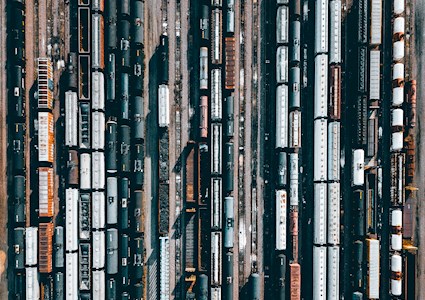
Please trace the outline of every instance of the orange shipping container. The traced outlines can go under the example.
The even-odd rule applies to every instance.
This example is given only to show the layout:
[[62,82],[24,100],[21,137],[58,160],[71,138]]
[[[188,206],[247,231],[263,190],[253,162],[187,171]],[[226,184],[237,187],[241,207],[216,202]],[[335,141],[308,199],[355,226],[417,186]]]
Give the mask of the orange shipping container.
[[233,90],[235,87],[235,59],[236,61],[235,52],[235,38],[233,37],[226,37],[225,40],[225,88],[228,89]]
[[54,208],[53,203],[54,189],[53,191],[54,185],[53,168],[47,167],[40,167],[39,170],[39,217],[53,217]]
[[53,227],[53,223],[40,223],[39,226],[39,269],[40,273],[52,273],[52,243]]

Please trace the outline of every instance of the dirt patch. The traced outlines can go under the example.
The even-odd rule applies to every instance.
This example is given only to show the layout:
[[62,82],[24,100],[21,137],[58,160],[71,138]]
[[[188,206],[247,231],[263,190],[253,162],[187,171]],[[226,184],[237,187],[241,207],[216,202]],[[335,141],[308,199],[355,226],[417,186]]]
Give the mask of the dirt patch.
[[6,268],[5,263],[6,265],[6,253],[4,251],[0,251],[0,276],[2,275]]

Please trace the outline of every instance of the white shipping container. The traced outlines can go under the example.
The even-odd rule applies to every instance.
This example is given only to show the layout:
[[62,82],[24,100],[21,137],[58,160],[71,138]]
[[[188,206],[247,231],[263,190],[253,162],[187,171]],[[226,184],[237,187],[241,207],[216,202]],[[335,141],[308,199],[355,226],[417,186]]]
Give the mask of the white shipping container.
[[287,218],[287,195],[286,190],[277,190],[276,193],[276,250],[286,250],[286,240],[287,232],[286,228]]
[[49,112],[39,112],[38,115],[38,160],[41,162],[48,162],[53,163],[54,157],[54,123],[53,114]]
[[221,232],[212,232],[211,235],[211,285],[214,286],[220,286],[221,284],[221,271],[222,265],[221,261],[222,257],[221,252],[222,247],[221,238]]
[[289,164],[290,178],[289,191],[290,205],[293,206],[298,206],[299,198],[298,186],[299,184],[299,170],[298,157],[298,153],[290,153],[289,158]]
[[330,39],[329,43],[330,47],[329,56],[330,63],[335,63],[337,64],[341,62],[341,29],[342,25],[341,18],[341,0],[335,0],[330,2]]
[[402,87],[395,87],[397,88],[393,88],[392,103],[393,106],[399,106],[403,104],[404,100],[404,88]]
[[340,259],[339,246],[334,246],[332,247],[328,247],[328,262],[327,285],[327,295],[328,299],[340,299],[339,294],[339,280],[340,270],[339,265]]
[[39,300],[40,298],[40,288],[39,284],[37,267],[27,267],[25,270],[25,280],[26,300]]
[[370,69],[369,73],[370,75],[369,80],[370,84],[369,93],[369,100],[379,100],[380,98],[380,62],[381,64],[380,57],[380,50],[371,50],[370,53]]
[[36,227],[27,227],[25,233],[25,262],[26,266],[36,266],[38,262],[38,228]]
[[77,146],[78,140],[78,108],[77,93],[75,92],[67,91],[65,94],[65,145],[70,147]]
[[301,140],[302,136],[301,125],[301,112],[299,111],[293,111],[289,113],[289,122],[290,126],[289,135],[289,147],[294,148],[302,147],[301,146]]
[[93,300],[102,300],[106,299],[105,294],[105,272],[106,271],[103,270],[99,271],[92,271],[93,285],[92,291],[93,295]]
[[93,229],[104,229],[105,227],[105,196],[104,192],[93,192],[92,195],[92,225]]
[[400,61],[404,58],[405,52],[404,40],[400,40],[393,43],[393,60],[396,62]]
[[328,244],[334,245],[338,245],[340,242],[340,215],[341,211],[340,204],[340,182],[334,182],[332,183],[328,183],[328,205],[327,209],[328,213],[327,218],[328,222],[327,227],[327,238]]
[[91,159],[90,154],[84,153],[80,155],[80,169],[79,167],[80,173],[80,189],[87,190],[87,189],[91,189]]
[[159,85],[158,92],[158,121],[159,127],[168,127],[170,122],[169,103],[169,90],[168,85]]
[[92,115],[92,149],[97,150],[103,150],[105,145],[105,116],[103,112],[93,112]]
[[313,243],[317,245],[326,245],[327,227],[327,187],[326,183],[315,183],[314,186],[314,234]]
[[378,45],[382,43],[382,0],[372,0],[371,3],[371,20],[370,29],[371,27],[370,36],[370,44],[373,45]]
[[281,46],[277,48],[276,57],[276,79],[277,83],[287,83],[288,81],[288,47],[286,46]]
[[288,37],[289,17],[289,8],[286,6],[279,6],[277,10],[277,14],[276,27],[277,25],[276,32],[277,35],[276,40],[279,45],[280,44],[288,43]]
[[103,231],[93,231],[92,234],[93,252],[92,267],[95,269],[100,269],[104,268],[105,264],[105,232]]
[[328,180],[332,181],[336,181],[340,180],[340,142],[341,144],[340,135],[340,122],[331,122],[328,126]]
[[70,189],[66,189],[66,199],[65,206],[66,204],[65,221],[65,232],[66,238],[65,236],[66,243],[65,247],[66,251],[77,251],[78,249],[78,203],[79,193],[78,189],[68,188]]
[[391,142],[391,151],[398,151],[402,150],[403,146],[403,133],[401,130],[400,132],[396,132],[392,133]]
[[170,254],[169,251],[169,238],[167,237],[159,237],[160,241],[160,300],[168,300],[170,296],[170,286],[169,279],[170,273],[169,275],[170,270],[169,259]]
[[92,155],[92,188],[96,190],[105,188],[105,160],[104,153],[102,152],[93,152]]
[[364,150],[360,149],[355,149],[357,150],[353,150],[353,156],[352,177],[352,181],[353,185],[357,185],[359,186],[364,184]]
[[92,73],[92,109],[95,110],[104,110],[105,108],[105,90],[104,79],[104,75],[102,72],[96,71]]
[[314,118],[327,117],[328,111],[328,66],[328,57],[326,54],[316,55],[315,62],[315,72],[314,95]]
[[[316,5],[315,16],[315,54],[322,53],[328,53],[328,0],[315,0]],[[317,69],[316,72],[317,74]]]
[[222,117],[222,90],[221,73],[221,69],[214,69],[213,68],[211,78],[212,76],[211,93],[211,121],[221,121]]
[[313,300],[326,300],[327,280],[327,266],[326,247],[321,247],[313,246]]
[[392,115],[391,126],[395,127],[398,126],[403,126],[403,109],[393,109],[392,111]]
[[288,145],[288,87],[285,85],[279,85],[276,90],[276,148],[286,148]]
[[366,239],[367,245],[368,243],[367,252],[368,267],[367,274],[368,274],[367,279],[367,297],[373,299],[379,299],[379,281],[380,269],[379,265],[380,259],[380,245],[379,240],[371,239]]
[[314,181],[327,181],[327,121],[323,119],[319,119],[314,121]]
[[65,274],[66,280],[66,284],[65,293],[66,297],[64,298],[67,300],[77,300],[79,292],[78,287],[78,254],[79,253],[76,252],[72,253],[66,253],[66,258],[65,256],[66,264]]

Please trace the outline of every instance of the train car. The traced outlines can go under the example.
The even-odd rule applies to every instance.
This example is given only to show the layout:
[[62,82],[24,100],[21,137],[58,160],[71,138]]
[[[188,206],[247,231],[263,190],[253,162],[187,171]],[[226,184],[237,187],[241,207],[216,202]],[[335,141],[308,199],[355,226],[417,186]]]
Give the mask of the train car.
[[77,251],[78,247],[78,204],[78,200],[79,194],[78,189],[68,188],[67,190],[66,188],[65,203],[65,246],[66,251]]
[[260,282],[261,281],[260,277],[258,273],[252,273],[250,277],[251,286],[250,289],[250,299],[255,300],[259,300],[261,299],[261,295]]
[[362,290],[364,282],[363,277],[363,266],[364,262],[363,257],[363,242],[361,241],[355,241],[354,244],[354,265],[356,269],[356,270],[353,275],[353,279],[354,287],[355,290]]
[[79,208],[79,220],[78,218],[79,224],[79,236],[80,240],[89,240],[90,238],[91,224],[91,208],[92,210],[91,203],[90,194],[88,193],[81,193],[80,195]]
[[[129,104],[130,106],[129,99],[129,88],[130,90],[129,83],[129,74],[127,73],[121,73],[120,78],[120,117],[123,122],[128,121],[129,119]],[[159,102],[160,104],[161,106],[161,102]]]
[[54,158],[55,144],[54,125],[54,121],[53,114],[49,112],[38,112],[38,158],[39,162],[53,163]]
[[93,69],[104,69],[104,21],[103,16],[95,12],[92,16],[92,41],[91,64]]
[[391,294],[394,296],[401,296],[402,294],[402,258],[399,254],[395,254],[391,256]]
[[226,118],[225,123],[225,134],[228,139],[232,138],[234,135],[234,98],[233,94],[229,96],[228,96],[224,99],[225,111]]
[[379,287],[380,288],[379,280],[380,274],[380,244],[379,240],[373,239],[366,239],[367,259],[367,267],[366,294],[369,299],[380,299]]
[[144,181],[144,145],[143,143],[141,144],[135,144],[133,150],[133,184],[138,187],[143,187]]
[[184,237],[185,253],[185,266],[186,278],[192,275],[189,275],[195,273],[197,269],[197,264],[196,266],[197,261],[196,259],[197,255],[196,246],[196,222],[197,224],[196,217],[196,209],[186,209],[185,216],[185,233]]
[[58,272],[54,274],[54,291],[53,293],[54,297],[53,299],[58,300],[62,300],[66,299],[64,297],[65,292],[63,291],[65,290],[64,275],[62,272]]
[[[321,54],[316,56],[315,61],[315,71],[314,94],[314,118],[327,118],[328,108],[328,56],[325,54]],[[317,3],[322,2],[321,0]]]
[[341,99],[342,95],[341,90],[341,84],[342,80],[341,71],[341,66],[337,65],[332,65],[330,68],[330,76],[329,97],[330,97],[329,101],[329,105],[328,109],[329,117],[334,120],[340,120],[341,116]]
[[357,41],[360,44],[364,44],[368,43],[368,32],[369,10],[369,1],[363,0],[362,0],[358,2],[357,9],[357,20],[358,24],[357,26],[358,30],[358,34]]
[[52,259],[53,239],[53,232],[54,228],[52,222],[47,223],[39,223],[39,245],[38,249],[39,261],[39,272],[48,274],[52,272],[53,264]]
[[92,220],[91,224],[93,229],[100,230],[105,228],[105,196],[104,192],[93,192],[92,195]]
[[122,18],[128,18],[130,15],[130,8],[131,10],[130,4],[130,0],[122,0],[121,3],[120,7],[119,12],[120,13]]
[[123,68],[124,69],[129,69],[131,66],[130,58],[131,54],[130,42],[129,40],[121,39],[120,42],[120,62],[119,66]]
[[78,108],[77,93],[68,90],[65,94],[65,145],[70,147],[74,147],[78,145]]
[[341,28],[342,30],[342,11],[341,0],[337,0],[335,1],[330,1],[329,4],[330,9],[329,16],[329,31],[330,29],[329,36],[329,59],[330,63],[338,64],[341,63],[342,41]]
[[368,72],[367,68],[368,64],[368,50],[366,46],[361,46],[359,47],[358,48],[358,81],[358,86],[357,88],[359,93],[366,93],[368,88],[367,83],[367,76]]
[[283,149],[288,147],[288,87],[285,85],[279,85],[276,90],[276,141],[275,148]]
[[93,111],[94,110],[102,110],[102,112],[105,108],[105,90],[104,75],[102,72],[96,71],[92,73],[92,100],[91,102]]
[[201,47],[200,50],[200,89],[203,90],[207,90],[208,88],[208,48],[206,47]]
[[289,266],[290,270],[289,275],[290,273],[290,299],[293,300],[297,299],[301,299],[301,269],[299,264],[297,263],[290,263]]
[[314,234],[313,243],[317,245],[326,245],[327,239],[327,187],[326,183],[315,183],[314,186]]
[[300,95],[301,87],[300,82],[301,76],[301,72],[300,67],[296,66],[289,69],[289,103],[290,109],[296,109],[300,108],[301,104]]
[[80,154],[80,189],[85,190],[91,189],[91,158],[90,154],[85,153],[81,153],[83,154]]
[[159,183],[159,220],[158,224],[159,228],[159,233],[162,234],[168,234],[169,230],[169,186],[170,185],[161,183],[160,185]]
[[77,251],[72,253],[66,253],[66,257],[65,280],[65,284],[66,290],[65,288],[66,293],[65,298],[68,299],[77,299],[79,291],[78,288],[78,255]]
[[105,264],[105,232],[103,231],[93,231],[92,234],[92,240],[93,254],[92,267],[95,269],[100,269],[104,268]]
[[79,148],[85,149],[89,149],[90,147],[90,106],[88,103],[80,102],[79,105]]
[[211,173],[218,175],[222,174],[222,125],[219,123],[213,123],[212,126],[212,135],[211,168]]
[[371,50],[370,52],[369,69],[369,100],[379,100],[380,98],[380,83],[381,73],[380,69],[381,65],[381,51],[379,50]]
[[106,220],[107,224],[112,225],[113,225],[117,224],[118,220],[118,186],[117,177],[108,177],[107,180],[107,192],[106,213]]
[[133,118],[132,127],[132,132],[134,139],[139,140],[145,139],[145,127],[144,110],[143,105],[144,107],[144,101],[143,97],[139,96],[134,96],[132,99],[133,99],[132,103],[131,101]]
[[379,113],[377,109],[374,109],[369,111],[368,119],[367,132],[367,145],[366,154],[368,157],[372,157],[377,155],[378,147],[379,124],[379,118],[378,120]]
[[138,45],[143,45],[144,43],[144,31],[145,27],[144,10],[144,2],[140,1],[133,1],[132,4],[133,4],[132,9],[133,14],[132,17],[133,17],[132,22],[133,20],[132,27],[133,29],[132,34],[133,42]]
[[221,286],[221,282],[222,260],[222,237],[221,232],[212,232],[211,235],[211,286],[216,287],[217,287]]
[[38,262],[38,238],[37,240],[38,232],[38,228],[36,227],[28,227],[26,228],[25,237],[25,264],[27,267],[36,266]]
[[288,43],[289,36],[288,32],[289,22],[289,8],[286,6],[279,6],[277,10],[276,23],[276,40],[277,44],[284,44]]
[[116,69],[115,54],[113,53],[109,53],[108,58],[106,70],[107,74],[106,81],[106,100],[110,102],[115,101],[116,95],[116,90],[115,86],[116,82]]
[[286,244],[287,230],[286,226],[287,222],[287,195],[286,190],[276,190],[276,245],[276,249],[280,251],[282,250],[286,250]]
[[167,85],[160,85],[158,89],[158,117],[159,127],[168,127],[170,122],[170,116],[169,107],[170,103],[169,96],[169,90]]
[[328,247],[327,272],[328,270],[327,277],[327,290],[326,294],[329,299],[339,299],[340,296],[339,291],[339,284],[340,269],[339,265],[340,261],[340,251],[339,246]]
[[104,150],[105,144],[105,114],[102,112],[94,111],[96,112],[92,112],[92,139],[91,143],[92,145],[92,149],[97,150]]
[[27,267],[25,271],[25,281],[26,299],[29,300],[35,300],[40,299],[40,289],[38,275],[37,267]]
[[222,12],[220,9],[216,8],[212,10],[211,15],[211,30],[212,28],[211,35],[211,63],[216,65],[220,65],[222,62]]
[[287,166],[287,157],[285,152],[280,152],[279,151],[277,161],[278,159],[278,168],[277,185],[280,187],[286,186],[287,182],[287,175],[288,171]]
[[222,293],[221,286],[217,287],[211,287],[211,300],[218,300],[222,299]]
[[22,172],[25,168],[25,153],[24,155],[25,145],[24,137],[25,135],[25,128],[26,128],[24,123],[15,123],[14,127],[13,138],[13,162],[12,167],[14,172]]
[[225,197],[224,204],[224,214],[225,218],[224,231],[224,247],[227,248],[233,248],[234,240],[234,206],[233,208],[234,202],[234,198],[232,197]]
[[301,112],[299,111],[291,111],[289,114],[289,147],[292,148],[297,148],[301,147],[302,134],[301,127]]
[[75,150],[70,150],[68,151],[67,168],[67,182],[68,186],[77,186],[79,183],[79,163],[78,152]]
[[186,202],[196,202],[199,193],[196,191],[199,185],[196,177],[198,168],[196,167],[200,160],[195,156],[196,150],[196,146],[193,141],[189,141],[187,147],[189,152],[187,156],[185,161],[186,165],[185,164],[186,187],[185,191],[187,196],[185,198]]
[[355,105],[356,110],[355,111],[355,126],[353,126],[354,132],[354,144],[362,147],[367,145],[367,126],[368,112],[368,108],[367,97],[364,95],[360,95],[357,97],[357,101]]
[[402,249],[402,237],[403,239],[402,231],[402,227],[403,223],[402,222],[402,211],[397,209],[398,210],[393,210],[391,213],[391,249],[395,251],[401,251]]
[[106,161],[105,163],[106,167],[106,171],[109,173],[113,173],[117,172],[117,122],[113,120],[109,120],[106,124],[106,146],[105,151]]
[[224,192],[227,194],[232,192],[234,187],[234,181],[233,183],[234,177],[234,144],[231,142],[227,142],[224,147],[223,155],[223,159],[226,164],[226,169],[224,175]]
[[328,129],[327,128],[327,123],[325,119],[318,119],[314,121],[314,181],[327,181],[327,146],[328,142],[327,133]]
[[288,62],[289,54],[288,47],[286,46],[280,46],[277,48],[276,55],[276,82],[279,84],[288,82]]
[[204,273],[208,272],[209,268],[210,260],[210,232],[211,230],[209,225],[210,215],[210,211],[205,207],[200,207],[198,210],[198,241],[198,267],[200,271]]
[[104,0],[93,0],[92,3],[92,10],[97,12],[102,13],[104,10]]
[[118,272],[118,230],[114,228],[109,228],[106,232],[106,271],[108,275],[117,274]]
[[299,192],[298,188],[299,182],[299,170],[298,153],[290,153],[289,158],[289,193],[290,205],[293,206],[298,206],[299,196]]
[[222,6],[222,0],[211,0],[211,6],[216,7],[217,7],[221,8]]
[[353,150],[353,155],[352,176],[352,185],[355,186],[360,186],[364,184],[364,163],[365,165],[364,158],[364,150],[360,149],[355,149],[357,150]]
[[105,271],[103,270],[92,271],[93,284],[92,291],[92,299],[95,300],[101,300],[106,299],[105,296]]
[[365,206],[365,199],[363,190],[358,189],[360,190],[355,190],[353,193],[353,200],[355,212],[355,219],[357,220],[354,224],[354,235],[361,237],[365,234],[365,214],[364,210]]
[[208,276],[204,274],[200,274],[198,278],[197,291],[197,295],[198,299],[203,300],[208,300]]
[[139,45],[137,47],[140,47],[138,48],[132,49],[133,69],[133,73],[130,75],[133,75],[132,90],[133,88],[134,93],[139,92],[139,93],[143,93],[144,87],[143,88],[144,82],[143,83],[144,67],[144,57],[143,46]]
[[323,246],[317,247],[319,246],[313,246],[313,299],[327,299],[327,254],[327,248]]
[[371,9],[370,18],[370,45],[380,45],[382,42],[382,21],[383,17],[382,6],[382,1],[378,0],[372,0],[370,4],[370,11]]
[[226,33],[230,35],[233,35],[235,31],[235,16],[234,3],[229,4],[228,2],[227,9],[226,28]]
[[283,254],[279,254],[277,258],[277,285],[276,289],[277,295],[277,299],[282,300],[286,299],[286,256]]
[[39,217],[53,217],[54,207],[53,197],[54,191],[54,179],[53,168],[47,167],[38,167],[39,181],[39,208],[38,213],[39,211]]
[[393,14],[397,16],[403,14],[405,10],[405,5],[404,0],[394,0],[393,3]]
[[[294,64],[300,63],[301,59],[301,22],[297,20],[291,22],[291,28],[290,26],[291,32],[291,38],[293,42],[292,42],[290,54],[290,61],[293,65]],[[298,2],[300,1],[296,1],[294,2]]]
[[211,104],[210,102],[211,108],[211,121],[221,121],[222,117],[222,84],[221,69],[213,69],[211,72]]
[[14,266],[15,270],[23,270],[25,267],[25,249],[24,245],[25,237],[25,228],[24,228],[18,227],[20,228],[14,228],[14,242],[13,246],[14,256]]
[[119,253],[120,264],[119,275],[121,278],[122,286],[129,286],[129,264],[130,254],[129,241],[129,237],[126,233],[121,236],[120,248]]
[[65,257],[64,238],[64,228],[61,226],[56,226],[54,232],[54,262],[55,268],[63,268],[64,266]]
[[170,265],[169,258],[170,260],[169,253],[169,238],[167,237],[159,237],[160,242],[160,246],[159,261],[160,265],[159,270],[160,268],[159,284],[160,286],[159,291],[160,297],[161,299],[165,299],[169,298],[170,294],[170,288],[169,275]]
[[24,223],[26,218],[26,214],[25,207],[26,206],[25,199],[25,176],[19,175],[15,175],[13,178],[13,188],[14,216],[14,220],[16,224]]
[[[316,1],[315,10],[315,54],[326,53],[328,52],[328,26],[329,28],[328,19],[328,0],[320,0]],[[328,77],[326,75],[325,79]]]
[[212,209],[211,218],[211,228],[215,229],[216,230],[220,230],[222,227],[222,202],[223,204],[222,197],[222,179],[220,178],[214,177],[212,178],[211,179],[211,211]]
[[77,91],[78,87],[78,76],[77,63],[78,65],[77,58],[77,53],[75,52],[71,52],[68,54],[67,75],[66,80],[66,85],[70,90],[71,91]]
[[121,125],[119,129],[120,145],[120,152],[119,150],[120,158],[120,171],[123,172],[130,172],[131,170],[131,157],[130,144],[131,146],[130,139],[131,135],[130,134],[130,127],[127,125]]
[[208,136],[208,97],[206,96],[201,96],[200,107],[200,122],[199,126],[200,132],[200,136],[202,139],[206,139]]
[[167,84],[169,79],[169,45],[168,36],[163,34],[160,38],[159,54],[160,63],[159,61],[160,66],[159,73],[160,78],[159,80],[161,84]]
[[202,5],[201,10],[200,28],[201,32],[201,38],[204,40],[209,40],[210,35],[209,28],[209,9],[207,5]]
[[10,78],[11,83],[10,84],[11,87],[9,93],[10,93],[9,98],[11,103],[14,108],[15,115],[17,118],[21,118],[25,116],[24,97],[24,83],[22,79],[23,77],[23,71],[22,67],[18,65],[14,65],[12,68],[12,72]]
[[235,88],[235,59],[236,61],[235,50],[236,46],[235,45],[235,38],[233,37],[226,37],[225,40],[225,88],[229,90],[234,90]]
[[393,66],[392,71],[392,75],[393,87],[402,87],[404,86],[405,74],[405,67],[403,63],[395,63]]
[[340,149],[341,139],[340,137],[341,131],[339,122],[330,122],[328,125],[328,180],[333,181],[340,181]]
[[233,298],[233,253],[228,251],[225,255],[224,259],[223,274],[223,285],[222,289],[224,299],[227,299],[232,300]]
[[91,35],[90,24],[91,26],[90,17],[90,8],[88,7],[79,7],[78,10],[78,29],[79,27],[78,35],[79,53],[82,54],[90,53],[90,45]]
[[105,19],[107,24],[106,29],[106,35],[105,33],[106,39],[107,47],[111,49],[116,49],[117,47],[117,23],[116,25],[117,17],[117,1],[115,0],[106,1]]
[[81,243],[79,246],[79,290],[82,291],[89,291],[91,288],[91,247],[90,243]]
[[122,39],[131,41],[130,34],[130,24],[129,20],[125,19],[121,19],[120,21],[119,19],[119,27],[118,25],[119,32],[119,37]]
[[123,229],[127,229],[129,225],[128,207],[130,194],[130,182],[128,178],[120,178],[120,184],[119,193],[120,201],[121,208],[120,206],[121,211],[120,213],[121,215],[119,219],[120,219],[120,228]]
[[143,243],[144,241],[142,237],[138,237],[133,240],[134,242],[134,251],[132,251],[133,255],[133,271],[132,269],[133,278],[137,281],[141,281],[143,277],[144,257],[144,247]]
[[328,244],[333,245],[339,245],[340,241],[340,215],[341,211],[340,202],[340,182],[333,182],[328,184],[328,196],[327,219],[327,240]]
[[105,161],[104,154],[105,153],[96,151],[92,153],[92,189],[97,190],[101,190],[105,188]]

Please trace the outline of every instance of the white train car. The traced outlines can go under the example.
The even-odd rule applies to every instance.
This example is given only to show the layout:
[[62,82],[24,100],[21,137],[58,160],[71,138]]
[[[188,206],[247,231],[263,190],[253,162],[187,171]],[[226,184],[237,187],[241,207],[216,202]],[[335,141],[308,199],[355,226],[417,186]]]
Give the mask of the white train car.
[[169,99],[169,90],[168,85],[159,85],[158,90],[158,123],[159,127],[168,127],[170,122]]
[[212,126],[212,142],[211,163],[211,172],[214,174],[221,174],[222,172],[222,124],[217,123],[213,123]]
[[370,36],[370,44],[373,45],[380,45],[382,42],[382,1],[380,0],[372,0],[370,6],[371,11]]
[[404,0],[393,0],[393,11],[394,15],[399,15],[403,14],[405,9],[405,5]]
[[352,163],[353,161],[352,170],[352,185],[355,186],[360,186],[364,184],[364,163],[365,165],[364,158],[364,150],[362,149],[355,149],[354,151],[353,149],[353,154]]
[[288,31],[289,27],[289,8],[286,6],[281,6],[277,8],[276,27],[276,38],[277,44],[284,44],[288,43],[289,37]]
[[293,206],[298,206],[299,198],[299,193],[298,189],[299,183],[299,168],[298,157],[298,153],[290,153],[289,156],[289,173],[290,171],[289,178],[289,195],[290,205]]
[[211,121],[221,121],[222,117],[222,82],[221,69],[213,69],[211,72],[211,76],[212,80],[211,85]]
[[103,69],[104,67],[104,39],[104,23],[103,16],[95,12],[92,16],[92,54],[91,56],[92,68],[97,69]]
[[92,188],[96,190],[103,189],[105,188],[105,160],[104,153],[102,152],[93,152],[92,155]]
[[393,45],[393,61],[395,62],[399,62],[403,60],[405,55],[405,48],[404,41],[402,38],[402,40],[394,42]]
[[80,156],[80,168],[79,166],[80,174],[80,189],[85,190],[91,189],[91,158],[90,154],[86,153],[82,153]]
[[218,65],[222,63],[222,11],[219,9],[213,9],[211,13],[211,35],[212,33],[211,42],[211,49],[212,53],[211,62],[212,64],[216,64]]
[[232,6],[228,5],[227,16],[226,28],[226,32],[230,34],[234,34],[235,30],[235,13],[233,5]]
[[329,18],[330,26],[329,46],[330,48],[329,55],[329,59],[330,63],[334,63],[337,64],[341,63],[341,45],[342,37],[341,33],[342,23],[342,17],[341,0],[335,0],[330,2],[329,7],[330,5],[330,14]]
[[79,193],[78,189],[68,188],[65,192],[65,198],[66,196],[65,205],[66,210],[65,213],[65,247],[66,251],[77,251],[78,249],[78,209]]
[[222,253],[221,255],[222,249],[222,240],[221,232],[212,232],[211,235],[211,285],[214,286],[221,286],[221,281],[222,257]]
[[66,279],[65,298],[67,300],[77,300],[79,299],[78,294],[79,296],[78,281],[78,255],[77,251],[72,253],[66,253],[66,257],[65,258],[66,262],[65,275]]
[[40,298],[40,289],[38,277],[38,272],[37,267],[27,267],[25,270],[25,280],[26,300],[39,300]]
[[402,258],[399,254],[395,254],[391,256],[391,294],[394,296],[401,296],[402,292]]
[[97,150],[104,150],[105,144],[105,114],[102,112],[97,112],[97,111],[92,113],[92,149]]
[[92,100],[91,102],[93,111],[94,110],[100,110],[104,111],[105,109],[105,92],[104,75],[102,72],[96,71],[92,73]]
[[49,112],[38,112],[38,158],[39,162],[46,162],[53,163],[54,159],[54,145],[55,141],[54,136],[54,121],[53,114]]
[[287,220],[287,195],[286,190],[276,190],[276,249],[280,251],[282,250],[286,250],[286,246],[287,226],[286,228]]
[[327,239],[327,183],[315,183],[314,186],[314,232],[313,243],[317,245],[326,245]]
[[107,223],[110,224],[117,224],[118,220],[118,186],[117,177],[108,177],[107,180],[107,207],[106,211]]
[[289,55],[288,48],[287,46],[280,46],[277,48],[276,57],[276,79],[277,83],[287,83],[288,81],[288,59]]
[[393,128],[396,127],[403,127],[404,120],[404,116],[403,109],[399,108],[395,109],[393,109],[391,113],[392,116],[391,121],[391,125]]
[[398,151],[402,150],[403,146],[403,131],[399,131],[397,132],[393,132],[391,138],[391,149],[389,150],[396,152],[394,151]]
[[211,300],[221,300],[222,298],[222,296],[221,287],[211,287]]
[[324,118],[328,116],[328,67],[329,69],[328,62],[328,56],[324,54],[316,55],[315,62],[315,71],[314,94],[314,118]]
[[293,111],[289,113],[289,147],[292,148],[297,148],[301,147],[302,134],[301,127],[301,112],[299,111]]
[[211,227],[216,230],[220,230],[222,227],[222,179],[220,178],[212,178],[211,181],[211,186],[212,192],[211,199],[212,197],[211,205],[212,209],[211,220]]
[[38,262],[38,228],[36,227],[27,227],[25,233],[25,265],[28,266],[36,266]]
[[403,104],[404,100],[404,87],[395,87],[394,89],[393,87],[392,100],[392,106],[400,106]]
[[381,74],[380,70],[381,62],[381,51],[379,50],[372,50],[370,51],[369,72],[369,100],[379,100],[380,98],[380,82]]
[[160,300],[165,300],[170,299],[170,284],[169,279],[170,265],[169,258],[170,260],[169,253],[169,238],[167,237],[159,237],[160,241]]
[[106,228],[105,227],[105,196],[104,192],[97,192],[97,191],[92,193],[92,228],[97,230]]
[[92,295],[93,295],[92,299],[95,300],[102,300],[106,299],[105,290],[105,271],[103,270],[99,270],[97,271],[93,271],[92,274],[93,282]]
[[380,275],[380,244],[379,240],[373,239],[366,239],[367,268],[366,272],[367,276],[366,283],[366,296],[370,299],[379,299],[380,297],[379,289],[380,285],[379,279]]
[[393,65],[392,74],[392,79],[395,86],[402,86],[404,82],[405,74],[405,68],[403,63],[396,63]]
[[200,50],[200,89],[203,90],[207,90],[208,88],[208,48],[206,47],[201,47]]
[[404,17],[398,17],[394,19],[393,24],[393,39],[396,40],[397,40],[403,37],[405,33],[405,21]]
[[288,145],[288,87],[285,85],[279,85],[276,90],[276,148],[286,148]]
[[104,268],[105,264],[105,232],[103,231],[93,231],[92,234],[92,254],[93,252],[92,267],[95,269],[100,269]]
[[340,145],[341,141],[340,136],[340,122],[330,122],[328,125],[328,180],[333,181],[340,181]]
[[213,6],[222,7],[222,0],[211,0],[211,5]]
[[71,147],[78,146],[78,107],[77,92],[67,91],[65,94],[65,145]]
[[314,181],[327,181],[327,130],[328,132],[327,125],[327,121],[324,119],[318,119],[314,121]]
[[393,210],[391,213],[391,227],[392,231],[391,238],[391,249],[397,251],[401,251],[402,249],[402,214],[403,214],[401,210]]
[[326,295],[327,287],[327,248],[323,246],[318,247],[313,245],[313,300],[327,300],[327,293]]
[[340,299],[339,294],[339,280],[340,270],[339,266],[340,258],[340,250],[339,246],[328,247],[328,255],[327,266],[328,264],[327,272],[328,270],[327,277],[327,295],[328,299]]
[[328,244],[333,245],[340,245],[340,215],[341,211],[340,204],[340,182],[333,182],[328,184],[328,192],[327,221],[328,219],[327,226],[327,240]]
[[[316,2],[315,19],[315,54],[323,53],[327,53],[328,51],[328,0],[318,0],[314,2]],[[317,68],[316,71],[317,74]]]

